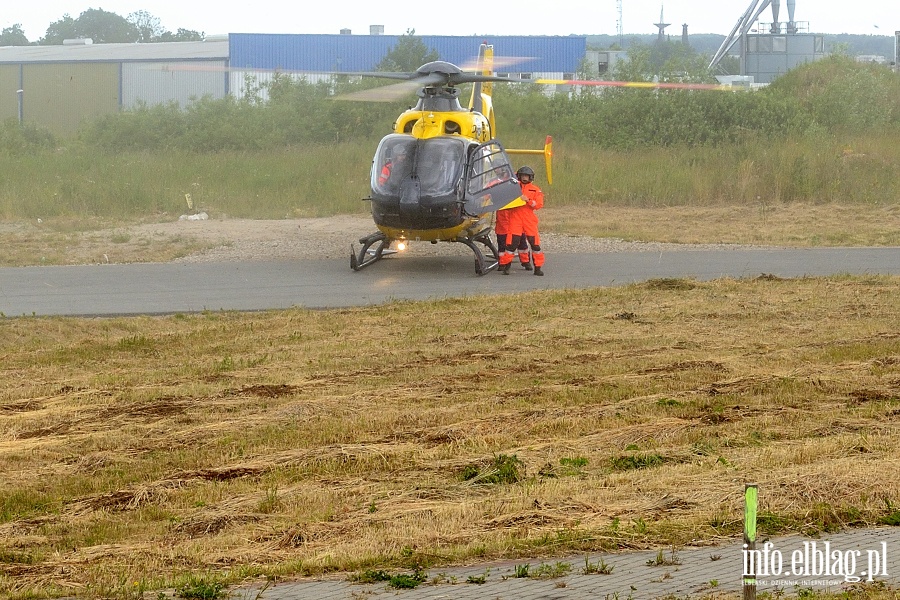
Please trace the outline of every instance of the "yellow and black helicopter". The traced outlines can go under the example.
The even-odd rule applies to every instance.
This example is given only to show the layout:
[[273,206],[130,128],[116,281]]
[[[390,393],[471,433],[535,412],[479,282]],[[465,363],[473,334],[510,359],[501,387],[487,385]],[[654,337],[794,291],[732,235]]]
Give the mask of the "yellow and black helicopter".
[[[493,47],[485,42],[480,48],[475,68],[468,72],[449,62],[437,61],[426,63],[412,73],[354,73],[365,76],[397,79],[420,87],[417,104],[400,115],[394,124],[392,133],[385,136],[378,145],[372,164],[369,201],[377,232],[359,239],[360,249],[351,244],[350,265],[356,272],[388,255],[404,249],[410,241],[449,242],[463,243],[474,251],[476,274],[483,275],[498,267],[498,251],[491,237],[493,213],[524,204],[510,159],[509,154],[539,154],[544,156],[548,183],[552,183],[552,139],[548,135],[542,150],[507,149],[497,140],[492,98],[493,84],[499,82],[652,88],[723,89],[718,85],[698,84],[536,79],[530,81],[493,75],[494,59]],[[461,106],[459,85],[474,83],[468,108]],[[360,99],[385,98],[381,95],[392,86],[376,89],[376,97],[368,91],[350,95]],[[397,89],[406,92],[402,82]]]
[[[548,136],[541,150],[506,150],[497,139],[492,100],[492,83],[522,81],[493,75],[493,46],[481,44],[476,70],[468,73],[450,62],[434,61],[423,65],[413,73],[372,73],[366,75],[399,79],[420,86],[417,104],[400,115],[394,124],[393,131],[382,139],[375,152],[371,173],[371,192],[368,198],[377,232],[359,239],[360,249],[351,244],[350,267],[357,272],[388,255],[404,249],[410,241],[463,243],[474,251],[476,274],[483,275],[498,267],[498,251],[491,236],[494,212],[523,204],[520,188],[508,154],[539,154],[544,155],[548,182],[552,181],[552,138]],[[461,106],[459,85],[474,83],[468,108]]]
[[[476,63],[470,71],[442,60],[429,62],[410,73],[372,72],[340,72],[341,76],[359,76],[400,80],[398,84],[343,95],[344,100],[396,100],[397,92],[406,95],[412,87],[419,87],[417,104],[401,114],[393,124],[393,131],[378,143],[372,163],[368,201],[377,231],[359,239],[360,249],[351,244],[350,265],[355,272],[405,248],[412,241],[465,243],[475,254],[475,271],[480,276],[498,268],[498,250],[492,238],[494,213],[525,204],[509,158],[511,154],[543,155],[545,163],[547,183],[552,183],[552,137],[547,135],[543,149],[507,149],[497,140],[492,93],[494,83],[500,82],[557,85],[690,89],[728,89],[723,86],[708,84],[537,79],[514,79],[493,74],[495,58],[492,44],[482,43]],[[464,108],[460,102],[460,85],[474,83],[468,106]]]

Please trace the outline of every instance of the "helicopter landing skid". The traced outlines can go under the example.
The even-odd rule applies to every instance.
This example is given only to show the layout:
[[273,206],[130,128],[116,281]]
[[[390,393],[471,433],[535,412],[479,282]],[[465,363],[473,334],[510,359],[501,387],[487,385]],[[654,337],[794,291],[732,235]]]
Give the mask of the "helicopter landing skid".
[[[350,257],[351,267],[354,271],[358,271],[367,266],[379,260],[385,256],[397,252],[389,249],[391,242],[384,233],[378,232],[358,240],[363,245],[358,254],[353,244],[351,244],[351,255]],[[374,244],[378,244],[377,248],[371,249]]]
[[[355,246],[351,243],[351,251],[350,262],[352,270],[357,271],[376,262],[385,256],[398,252],[389,248],[392,241],[382,232],[377,232],[359,240],[362,246],[359,252],[356,251]],[[499,265],[499,253],[490,235],[490,229],[471,238],[458,238],[454,241],[467,245],[475,254],[476,274],[480,276],[497,269]],[[485,246],[489,252],[487,256],[475,243],[477,242]]]
[[[472,238],[458,238],[456,241],[463,243],[472,249],[475,255],[476,274],[480,276],[497,269],[499,265],[499,253],[496,246],[490,236],[490,229]],[[479,247],[474,242],[482,243],[490,252],[490,255],[486,257]]]

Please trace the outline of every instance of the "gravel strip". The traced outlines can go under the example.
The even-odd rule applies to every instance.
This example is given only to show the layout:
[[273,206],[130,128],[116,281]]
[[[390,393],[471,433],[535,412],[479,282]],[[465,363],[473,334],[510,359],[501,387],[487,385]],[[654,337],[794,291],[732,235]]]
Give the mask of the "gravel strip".
[[[370,219],[353,216],[279,221],[257,221],[231,220],[184,223],[177,224],[180,234],[197,236],[221,244],[205,251],[176,260],[182,263],[252,260],[283,259],[288,260],[349,258],[351,242],[359,249],[358,239],[376,230]],[[705,244],[693,245],[647,242],[636,242],[610,238],[596,238],[542,232],[542,245],[549,258],[554,253],[669,252],[674,251],[742,248],[731,244]],[[412,241],[406,251],[409,255],[426,256],[466,255],[471,252],[464,244],[418,242]]]

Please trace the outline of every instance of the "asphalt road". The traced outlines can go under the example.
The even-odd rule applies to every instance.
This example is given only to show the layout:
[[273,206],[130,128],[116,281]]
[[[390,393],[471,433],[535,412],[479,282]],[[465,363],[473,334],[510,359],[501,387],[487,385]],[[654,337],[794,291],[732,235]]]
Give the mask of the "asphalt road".
[[350,270],[348,260],[269,261],[0,268],[0,312],[7,317],[65,315],[96,316],[181,313],[204,311],[277,309],[298,306],[318,309],[373,305],[391,301],[515,293],[539,289],[575,289],[626,284],[657,278],[681,277],[708,280],[725,277],[744,278],[765,275],[793,277],[841,274],[900,274],[900,247],[888,248],[834,248],[800,249],[731,248],[710,250],[547,255],[546,277],[536,277],[516,266],[508,277],[493,272],[481,277],[474,274],[474,258],[470,255],[439,257],[391,256],[357,273]]

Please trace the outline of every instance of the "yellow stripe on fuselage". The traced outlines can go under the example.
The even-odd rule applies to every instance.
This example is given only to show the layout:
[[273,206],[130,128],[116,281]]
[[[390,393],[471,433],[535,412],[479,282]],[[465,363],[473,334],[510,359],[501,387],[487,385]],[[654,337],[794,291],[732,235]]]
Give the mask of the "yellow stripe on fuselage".
[[460,235],[469,229],[481,219],[476,217],[466,219],[458,225],[450,228],[419,230],[396,228],[380,225],[376,227],[390,239],[395,240],[426,241],[452,241],[460,237],[469,237]]

